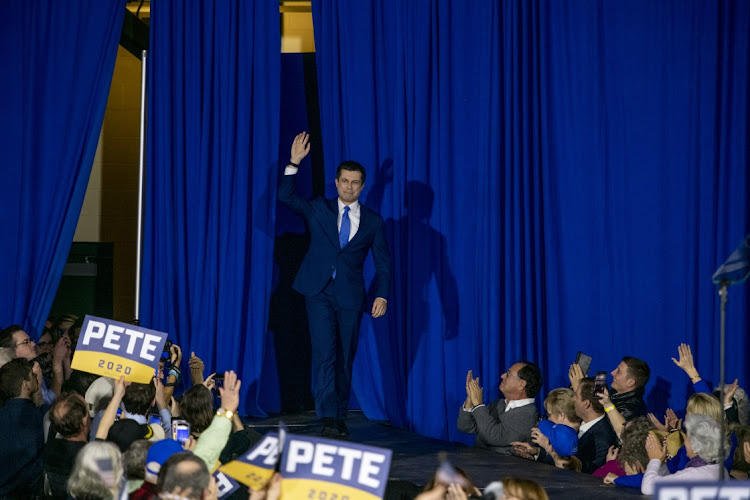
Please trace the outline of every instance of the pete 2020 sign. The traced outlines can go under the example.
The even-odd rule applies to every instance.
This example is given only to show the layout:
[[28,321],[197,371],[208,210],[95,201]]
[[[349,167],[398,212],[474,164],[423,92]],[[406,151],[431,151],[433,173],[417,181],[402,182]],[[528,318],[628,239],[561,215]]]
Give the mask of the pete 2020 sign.
[[154,376],[167,337],[166,333],[112,320],[87,315],[84,321],[71,365],[72,368],[117,379],[124,375],[125,380],[140,383],[149,383]]
[[[279,470],[281,474],[281,499],[311,498],[318,500],[375,500],[383,497],[389,473],[392,454],[391,450],[353,443],[287,433],[284,439]],[[272,475],[279,457],[279,436],[274,433],[268,433],[252,450],[242,457],[219,468],[225,473],[255,489],[262,488]]]

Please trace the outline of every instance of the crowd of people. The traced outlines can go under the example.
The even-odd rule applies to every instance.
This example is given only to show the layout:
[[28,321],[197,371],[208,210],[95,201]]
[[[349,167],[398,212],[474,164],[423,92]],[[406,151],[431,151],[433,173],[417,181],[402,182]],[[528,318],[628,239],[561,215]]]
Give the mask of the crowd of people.
[[[178,345],[169,346],[151,383],[143,384],[117,380],[71,369],[71,361],[82,322],[73,315],[50,320],[36,343],[19,324],[0,331],[0,443],[0,498],[147,499],[183,499],[218,498],[218,489],[211,472],[247,452],[262,437],[251,429],[245,429],[237,413],[241,382],[233,371],[226,372],[219,388],[214,375],[204,376],[205,364],[193,352],[187,362],[189,383],[181,384],[182,351]],[[720,478],[748,479],[750,468],[750,431],[748,398],[736,381],[716,394],[697,371],[690,346],[682,344],[672,361],[686,373],[695,389],[683,412],[668,410],[663,420],[648,412],[643,392],[651,374],[648,365],[640,359],[625,356],[611,374],[609,387],[585,374],[577,363],[569,368],[570,387],[551,389],[543,400],[544,418],[538,418],[536,400],[542,386],[542,373],[536,364],[524,360],[513,364],[501,377],[502,398],[485,405],[481,382],[469,371],[466,378],[466,398],[457,416],[458,430],[476,435],[475,447],[599,477],[604,483],[639,488],[647,495],[661,482]],[[464,471],[449,466],[450,473],[439,470],[420,493],[414,485],[389,482],[385,498],[449,499],[458,500],[475,497],[537,500],[548,498],[543,488],[529,479],[508,478],[479,490]],[[281,478],[277,473],[262,490],[251,491],[242,486],[230,498],[279,499]],[[171,423],[176,418],[189,423],[189,435],[177,440]],[[189,386],[182,395],[173,394],[177,385]]]
[[736,380],[721,391],[713,391],[697,371],[690,346],[682,343],[672,361],[690,377],[694,393],[688,400],[682,420],[673,409],[668,409],[663,420],[648,411],[644,398],[644,389],[650,377],[650,369],[643,360],[626,356],[611,373],[609,389],[605,381],[585,376],[580,365],[572,364],[569,371],[570,387],[552,389],[542,403],[546,416],[540,420],[534,402],[541,387],[541,372],[536,364],[526,361],[515,363],[501,376],[500,391],[503,397],[487,405],[483,404],[483,389],[470,370],[466,379],[466,399],[458,415],[457,424],[460,431],[477,435],[474,446],[600,477],[604,483],[637,488],[644,494],[651,494],[658,483],[706,480],[717,480],[721,477],[746,480],[750,471],[750,430],[748,419],[750,407],[747,396]]
[[[49,322],[35,343],[20,325],[13,325],[0,331],[0,455],[0,498],[148,499],[159,498],[217,498],[217,486],[211,473],[220,465],[233,460],[252,447],[261,437],[257,432],[245,428],[237,413],[241,382],[232,370],[224,374],[219,388],[213,374],[205,378],[203,361],[193,353],[188,361],[190,387],[179,399],[172,394],[181,377],[182,352],[179,346],[172,344],[160,361],[158,371],[150,383],[130,383],[71,369],[71,362],[81,325],[77,317],[65,316]],[[189,433],[183,440],[174,435],[172,420],[178,418],[187,422]],[[231,498],[248,498],[248,489],[239,488]]]

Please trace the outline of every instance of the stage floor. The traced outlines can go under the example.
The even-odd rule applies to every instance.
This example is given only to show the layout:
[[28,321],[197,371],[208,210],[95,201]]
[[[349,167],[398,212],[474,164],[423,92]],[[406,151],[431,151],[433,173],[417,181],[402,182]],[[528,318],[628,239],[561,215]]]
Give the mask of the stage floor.
[[[389,448],[393,453],[390,475],[391,479],[407,481],[421,486],[429,480],[438,464],[437,454],[442,451],[447,452],[449,461],[465,470],[480,489],[491,482],[510,476],[532,479],[544,486],[551,499],[583,499],[592,500],[642,496],[639,490],[603,484],[601,479],[585,474],[564,470],[515,457],[503,456],[490,451],[477,449],[463,445],[424,437],[417,434],[367,420],[361,412],[351,412],[347,422],[351,435],[349,440],[364,444]],[[315,435],[320,432],[320,424],[313,411],[304,413],[283,415],[260,420],[246,420],[245,424],[262,434],[276,429],[278,421],[282,420],[293,433]]]

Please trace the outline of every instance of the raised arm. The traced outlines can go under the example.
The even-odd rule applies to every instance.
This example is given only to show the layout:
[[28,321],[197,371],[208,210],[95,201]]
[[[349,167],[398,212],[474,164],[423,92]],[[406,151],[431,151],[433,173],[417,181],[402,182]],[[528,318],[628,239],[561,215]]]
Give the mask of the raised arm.
[[298,197],[295,190],[295,181],[300,162],[306,157],[310,150],[309,136],[306,132],[302,132],[295,137],[292,144],[289,164],[285,167],[285,171],[279,184],[278,193],[278,199],[289,207],[294,211],[306,217],[312,211],[309,202]]

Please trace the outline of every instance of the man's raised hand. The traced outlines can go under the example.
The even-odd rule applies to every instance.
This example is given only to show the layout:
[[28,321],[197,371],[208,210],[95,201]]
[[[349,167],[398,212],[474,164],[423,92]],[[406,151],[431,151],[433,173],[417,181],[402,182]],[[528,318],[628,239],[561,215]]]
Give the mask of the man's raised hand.
[[225,371],[224,387],[220,387],[219,390],[222,400],[221,408],[227,411],[236,412],[239,405],[239,393],[241,385],[241,382],[234,371]]
[[302,160],[306,157],[310,150],[309,138],[309,134],[302,132],[296,136],[292,144],[291,151],[291,162],[295,164],[299,165]]

